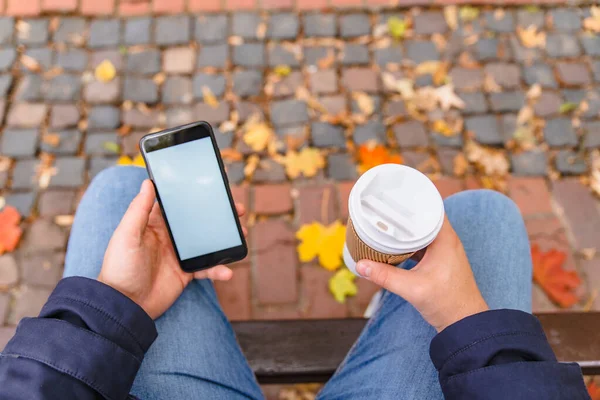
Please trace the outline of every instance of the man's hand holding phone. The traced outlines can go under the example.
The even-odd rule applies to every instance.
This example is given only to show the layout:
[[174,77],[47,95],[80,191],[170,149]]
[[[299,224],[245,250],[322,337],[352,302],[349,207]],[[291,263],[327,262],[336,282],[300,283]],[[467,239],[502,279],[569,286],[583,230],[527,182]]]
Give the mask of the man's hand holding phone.
[[[192,279],[230,280],[233,274],[232,270],[222,264],[206,270],[190,273],[185,272],[181,269],[158,204],[154,188],[150,180],[144,180],[139,193],[132,202],[110,240],[98,280],[112,287],[127,296],[139,305],[155,320],[172,305]],[[242,216],[245,211],[243,205],[236,204],[237,215]]]

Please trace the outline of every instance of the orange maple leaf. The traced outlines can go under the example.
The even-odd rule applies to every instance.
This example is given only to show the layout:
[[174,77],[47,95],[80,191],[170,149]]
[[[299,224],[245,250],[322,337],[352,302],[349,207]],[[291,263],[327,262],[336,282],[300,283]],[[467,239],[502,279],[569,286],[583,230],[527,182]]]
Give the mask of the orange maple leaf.
[[550,299],[561,307],[566,308],[570,307],[580,300],[573,291],[580,285],[581,280],[576,271],[565,271],[562,267],[566,257],[565,253],[556,249],[552,249],[545,253],[540,250],[538,245],[534,244],[531,249],[533,266],[533,279],[546,293]]
[[600,386],[596,385],[595,381],[591,380],[587,385],[587,389],[590,396],[592,400],[600,400]]
[[371,143],[364,143],[359,148],[358,159],[359,157],[359,171],[362,173],[378,165],[389,163],[402,163],[402,157],[398,154],[391,154],[389,150],[384,146]]
[[13,251],[17,246],[22,235],[22,231],[19,225],[21,218],[21,216],[17,209],[11,206],[5,206],[1,212],[0,210],[0,254]]

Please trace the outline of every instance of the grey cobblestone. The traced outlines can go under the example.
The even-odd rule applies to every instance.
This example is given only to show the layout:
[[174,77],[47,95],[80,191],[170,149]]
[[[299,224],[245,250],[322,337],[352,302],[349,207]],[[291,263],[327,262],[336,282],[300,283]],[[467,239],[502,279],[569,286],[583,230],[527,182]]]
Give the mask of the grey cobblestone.
[[263,80],[262,73],[258,71],[248,70],[250,71],[238,71],[234,73],[233,78],[233,91],[238,95],[244,97],[258,95],[262,88],[262,82]]
[[86,22],[84,18],[78,17],[65,17],[60,19],[58,26],[53,35],[53,42],[64,43],[75,45],[80,45],[85,42]]
[[558,171],[564,174],[571,175],[578,175],[587,172],[587,165],[583,156],[572,151],[568,150],[560,150],[556,156],[555,163],[556,167]]
[[249,43],[233,47],[233,53],[232,57],[235,64],[246,67],[264,67],[266,63],[265,60],[265,49],[263,43]]
[[125,21],[124,36],[124,43],[127,45],[147,45],[151,43],[152,19],[148,17],[141,17],[139,18],[135,18],[129,19]]
[[503,11],[502,9],[502,13],[498,13],[498,11],[489,11],[484,13],[484,16],[486,23],[487,28],[494,32],[505,33],[513,32],[515,28],[514,17],[510,10]]
[[267,35],[270,39],[287,40],[292,40],[297,37],[299,30],[300,23],[298,17],[295,13],[279,13],[271,15],[268,25]]
[[83,50],[77,49],[69,49],[63,52],[59,51],[56,54],[56,65],[62,68],[66,71],[72,71],[77,72],[85,70],[87,66],[88,62],[88,57],[87,53]]
[[563,57],[577,57],[581,55],[581,50],[577,40],[577,37],[569,34],[556,33],[548,35],[546,39],[546,50],[549,56],[554,58]]
[[158,88],[152,79],[140,78],[126,77],[124,82],[123,97],[126,100],[130,100],[135,102],[154,103],[158,101]]
[[18,158],[25,157],[33,157],[35,154],[39,139],[39,131],[36,129],[25,129],[21,130],[13,129],[8,129],[3,132],[0,143],[1,153],[6,156]]
[[373,118],[364,124],[356,126],[354,130],[353,135],[354,142],[358,144],[362,144],[370,141],[374,141],[378,143],[385,144],[386,142],[386,129],[384,124],[377,118]]
[[17,32],[17,43],[31,46],[32,45],[42,45],[47,42],[49,37],[48,19],[29,19],[23,20],[27,27],[28,28]]
[[442,12],[438,11],[426,11],[414,16],[413,21],[414,29],[416,34],[421,34],[425,35],[437,33],[445,33],[448,29],[446,21]]
[[156,18],[155,23],[155,43],[162,46],[186,44],[191,40],[191,20],[189,16],[185,15],[178,15],[176,16],[165,16]]
[[197,99],[203,99],[203,87],[207,87],[216,97],[220,97],[223,95],[225,88],[225,79],[222,75],[199,73],[194,76],[193,81],[193,87],[194,97]]
[[438,60],[440,56],[435,44],[429,41],[415,41],[411,40],[405,42],[406,58],[413,61],[418,64],[431,60]]
[[482,144],[489,145],[502,145],[504,141],[500,129],[497,118],[493,115],[486,115],[482,116],[478,116],[470,117],[465,120],[465,129],[473,133],[477,141]]
[[304,33],[306,37],[332,37],[336,35],[336,22],[334,14],[321,14],[315,13],[313,14],[308,14],[304,16]]
[[332,147],[335,148],[346,148],[345,136],[343,127],[320,122],[314,122],[311,127],[312,142],[315,147],[324,148]]
[[26,159],[22,160],[18,160],[15,164],[12,177],[13,177],[11,187],[16,190],[27,189],[33,189],[36,185],[36,170],[39,164],[39,161],[35,159]]
[[544,129],[544,137],[547,143],[551,146],[559,147],[564,146],[573,146],[577,145],[577,137],[572,125],[571,120],[567,118],[556,118],[547,120]]
[[88,117],[88,129],[114,129],[118,127],[120,123],[120,111],[117,107],[111,106],[93,106],[89,112]]
[[115,153],[110,150],[110,146],[106,143],[118,143],[119,139],[116,132],[100,132],[96,133],[92,133],[87,135],[85,143],[85,153],[91,156],[106,155],[111,155],[115,156]]
[[341,52],[342,60],[342,64],[346,65],[361,64],[361,65],[368,64],[370,60],[368,47],[366,45],[358,44],[346,44]]
[[12,42],[13,38],[13,34],[15,23],[13,17],[8,17],[4,16],[0,18],[0,44],[4,45]]
[[117,19],[104,19],[106,20],[99,19],[91,22],[89,34],[88,45],[91,48],[112,47],[117,47],[120,43],[121,25],[121,21]]
[[558,84],[554,77],[554,73],[549,65],[545,64],[535,64],[530,66],[524,67],[524,78],[525,82],[529,85],[533,85],[539,83],[542,87],[549,88],[557,88]]
[[258,13],[250,12],[240,12],[232,14],[232,32],[234,36],[239,36],[245,39],[259,39],[258,35],[259,25],[263,23],[262,18]]
[[229,48],[227,44],[219,44],[215,45],[210,45],[202,46],[199,52],[197,62],[197,66],[200,68],[206,67],[225,68],[229,57]]
[[27,192],[13,193],[6,195],[6,204],[10,205],[16,208],[19,212],[24,218],[30,217],[33,211],[36,196],[33,192],[29,191]]
[[524,93],[519,91],[510,91],[512,92],[507,92],[491,93],[489,98],[492,110],[499,112],[504,112],[519,111],[522,107],[524,105],[525,99]]
[[161,71],[161,62],[160,53],[156,50],[143,50],[145,51],[131,52],[127,54],[126,71],[131,74],[153,75]]
[[530,176],[546,176],[548,163],[546,153],[541,151],[529,151],[511,155],[511,163],[513,172],[515,175]]
[[350,14],[344,15],[339,18],[340,33],[341,37],[346,38],[351,38],[363,36],[369,34],[371,30],[370,20],[367,14],[354,13],[356,14]]
[[577,10],[571,9],[563,9],[557,8],[550,11],[550,15],[554,29],[561,32],[573,32],[581,29],[581,20],[578,14]]
[[428,146],[428,140],[425,126],[420,121],[408,121],[406,122],[397,124],[393,126],[393,131],[396,141],[401,148],[420,147]]
[[59,139],[58,145],[50,144],[50,142],[44,141],[42,136],[41,150],[48,153],[58,155],[75,155],[79,150],[82,139],[82,133],[78,130],[72,129],[74,130],[67,130],[56,132],[52,132],[53,135],[58,135]]
[[355,180],[358,176],[355,164],[352,158],[349,154],[345,153],[332,153],[327,158],[327,174],[330,178],[335,179],[341,181],[351,181]]
[[166,79],[163,85],[162,92],[162,102],[169,105],[174,104],[191,104],[194,97],[192,88],[193,88],[191,79],[187,77],[171,76]]
[[269,46],[268,50],[269,66],[274,67],[281,65],[286,65],[292,67],[300,67],[300,61],[294,52],[282,45],[276,45]]
[[204,44],[208,44],[221,43],[226,41],[229,29],[228,17],[225,15],[200,15],[195,19],[194,30],[194,36],[197,41]]

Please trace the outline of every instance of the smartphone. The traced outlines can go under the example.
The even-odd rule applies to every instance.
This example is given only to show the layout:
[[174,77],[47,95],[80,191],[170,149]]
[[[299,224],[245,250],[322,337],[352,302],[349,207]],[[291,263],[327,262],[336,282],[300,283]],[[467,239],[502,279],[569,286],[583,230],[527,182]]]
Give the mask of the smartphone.
[[158,202],[182,270],[192,272],[241,260],[247,256],[247,246],[231,193],[224,167],[211,126],[206,122],[202,121],[146,135],[140,141],[140,148],[150,178],[154,184]]

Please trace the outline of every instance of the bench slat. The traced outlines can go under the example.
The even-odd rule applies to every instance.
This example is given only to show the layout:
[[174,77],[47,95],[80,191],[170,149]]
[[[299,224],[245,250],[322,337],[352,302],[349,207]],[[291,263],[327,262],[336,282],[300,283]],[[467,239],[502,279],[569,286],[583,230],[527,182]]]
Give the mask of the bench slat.
[[[366,323],[366,319],[333,319],[325,320],[244,321],[232,323],[240,345],[260,383],[267,384],[326,382],[344,358]],[[537,315],[559,360],[578,362],[586,375],[600,374],[600,340],[597,335],[600,330],[600,313],[558,313]]]

